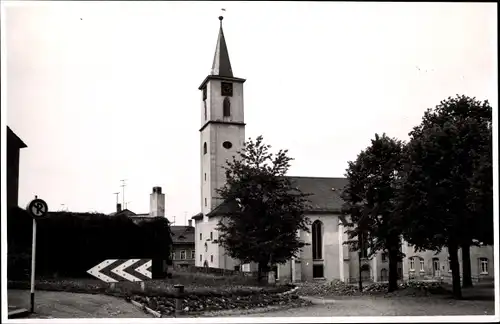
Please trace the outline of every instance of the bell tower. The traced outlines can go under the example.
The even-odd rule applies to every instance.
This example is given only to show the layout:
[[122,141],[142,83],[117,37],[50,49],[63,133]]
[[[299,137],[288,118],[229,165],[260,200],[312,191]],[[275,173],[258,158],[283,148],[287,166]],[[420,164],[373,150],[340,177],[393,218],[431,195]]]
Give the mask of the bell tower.
[[224,185],[226,177],[224,167],[227,160],[231,160],[243,146],[245,134],[243,88],[244,79],[234,77],[230,62],[228,51],[223,31],[222,24],[223,17],[219,16],[220,26],[212,68],[210,73],[200,85],[201,113],[200,144],[201,165],[201,209],[205,223],[207,214],[221,203],[216,190]]

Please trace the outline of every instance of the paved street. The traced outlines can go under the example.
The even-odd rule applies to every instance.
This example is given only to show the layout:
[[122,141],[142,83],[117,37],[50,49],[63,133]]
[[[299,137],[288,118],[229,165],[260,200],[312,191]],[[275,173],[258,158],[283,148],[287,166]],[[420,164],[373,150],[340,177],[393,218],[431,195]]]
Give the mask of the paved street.
[[[151,317],[124,300],[119,298],[103,295],[81,294],[64,292],[36,291],[35,314],[30,316],[30,318],[149,318]],[[8,290],[8,299],[9,305],[14,305],[29,309],[30,297],[30,292],[27,290]]]
[[438,298],[396,297],[392,298],[376,297],[352,297],[332,301],[323,305],[315,305],[304,308],[298,308],[258,314],[244,315],[244,317],[293,317],[302,316],[306,317],[313,316],[434,316],[445,315],[449,316],[458,315],[494,315],[494,301],[459,301],[448,299]]

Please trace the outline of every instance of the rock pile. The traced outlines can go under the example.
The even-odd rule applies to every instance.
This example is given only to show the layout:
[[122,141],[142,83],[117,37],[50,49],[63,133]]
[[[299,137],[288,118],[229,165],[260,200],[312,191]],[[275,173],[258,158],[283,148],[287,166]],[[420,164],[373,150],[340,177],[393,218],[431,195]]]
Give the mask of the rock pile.
[[[230,295],[232,296],[198,296],[195,294],[185,295],[182,301],[182,305],[184,313],[189,314],[195,314],[210,311],[215,311],[237,309],[249,309],[259,307],[264,307],[273,305],[302,306],[309,303],[298,298],[298,294],[293,294],[281,295],[264,292],[257,294],[250,294],[242,296]],[[176,298],[161,296],[151,297],[135,295],[130,298],[160,313],[164,316],[172,316],[175,312],[175,306]]]
[[397,291],[391,293],[387,293],[388,287],[388,283],[363,283],[363,292],[359,292],[358,285],[356,284],[348,284],[337,280],[326,283],[300,283],[298,291],[299,295],[312,296],[348,296],[371,295],[402,296],[426,296],[430,294],[446,294],[447,292],[438,282],[419,282],[415,281],[400,283]]

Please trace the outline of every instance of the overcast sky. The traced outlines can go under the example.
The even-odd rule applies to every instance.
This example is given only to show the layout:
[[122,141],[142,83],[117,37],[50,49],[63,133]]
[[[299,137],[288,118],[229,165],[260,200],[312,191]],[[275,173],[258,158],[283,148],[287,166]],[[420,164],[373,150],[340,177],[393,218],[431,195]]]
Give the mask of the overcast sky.
[[29,146],[21,152],[20,173],[20,205],[24,207],[35,194],[47,201],[51,210],[61,209],[61,203],[74,212],[112,212],[115,208],[115,192],[120,192],[120,179],[126,179],[125,200],[130,202],[128,208],[137,213],[149,213],[149,196],[153,186],[161,186],[166,194],[166,214],[172,222],[174,214],[178,224],[200,211],[200,102],[199,85],[210,72],[218,33],[220,8],[225,8],[224,31],[235,77],[245,78],[245,100],[246,136],[254,138],[260,134],[275,149],[288,149],[294,159],[289,175],[333,177],[343,176],[348,162],[369,144],[376,132],[406,140],[411,129],[420,122],[423,112],[449,96],[463,94],[489,100],[497,111],[497,4],[447,3],[234,2],[62,2],[13,4],[3,0],[2,47],[6,46],[8,124]]

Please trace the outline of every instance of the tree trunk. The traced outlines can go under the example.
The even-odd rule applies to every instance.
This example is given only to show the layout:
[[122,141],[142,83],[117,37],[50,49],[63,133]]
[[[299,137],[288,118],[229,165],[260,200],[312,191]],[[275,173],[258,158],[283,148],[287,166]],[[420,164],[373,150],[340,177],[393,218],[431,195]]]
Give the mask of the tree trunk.
[[260,283],[262,279],[262,265],[260,261],[258,264],[258,268],[257,281]]
[[388,292],[392,292],[398,289],[398,274],[397,270],[399,259],[399,252],[395,247],[391,247],[389,250],[389,281]]
[[362,261],[361,254],[361,249],[358,253],[358,266],[359,278],[358,276],[359,291],[362,292],[363,288],[361,273],[362,271],[362,264],[361,259]]
[[471,271],[470,248],[470,244],[465,244],[461,246],[462,252],[462,287],[464,288],[473,287]]
[[459,245],[451,243],[453,244],[449,244],[448,249],[450,257],[450,264],[452,272],[453,294],[456,300],[457,299],[461,299],[462,297],[460,279],[460,267],[458,259],[458,246]]

